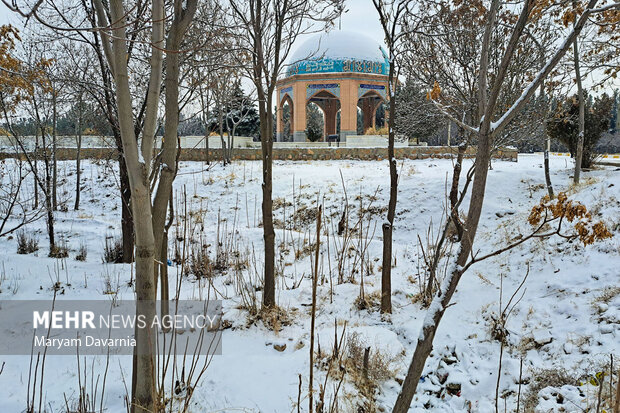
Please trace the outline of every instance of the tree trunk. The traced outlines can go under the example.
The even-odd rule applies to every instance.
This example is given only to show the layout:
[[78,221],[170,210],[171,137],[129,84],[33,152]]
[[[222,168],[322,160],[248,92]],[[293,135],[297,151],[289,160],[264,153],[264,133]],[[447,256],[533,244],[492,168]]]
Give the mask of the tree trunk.
[[[392,59],[389,70],[389,77],[388,81],[390,105],[390,115],[388,119],[389,134],[388,137],[388,157],[390,176],[390,195],[387,216],[387,221],[382,225],[383,239],[382,276],[381,313],[392,313],[391,290],[392,247],[392,236],[397,198],[398,175],[396,161],[394,157],[394,143],[395,137],[394,126],[395,108],[396,104],[394,79],[394,59]],[[393,57],[394,53],[392,49],[389,57]]]
[[[156,251],[161,251],[161,255],[167,255],[167,245],[162,242],[167,239],[165,224],[168,208],[172,192],[172,186],[177,170],[177,154],[179,114],[179,85],[180,59],[178,51],[189,22],[192,18],[196,8],[196,0],[187,2],[187,15],[182,15],[180,2],[174,1],[175,16],[169,31],[166,43],[166,50],[173,51],[166,54],[165,61],[166,66],[165,87],[165,119],[164,136],[161,153],[162,168],[153,204],[153,227]],[[161,288],[166,290],[162,295],[168,296],[168,290],[167,278],[164,286],[162,276],[162,283]],[[157,286],[158,268],[156,266],[154,276],[155,290]],[[166,262],[161,262],[164,267]]]
[[265,249],[264,256],[264,280],[263,307],[271,307],[275,305],[275,274],[274,270],[275,264],[275,234],[273,222],[272,177],[272,158],[273,140],[272,127],[273,123],[272,116],[272,112],[270,103],[271,99],[264,94],[259,92],[259,106],[262,156],[262,170],[263,176],[262,191],[263,236]]
[[548,193],[550,199],[554,199],[554,192],[551,180],[550,173],[550,163],[549,159],[550,147],[550,138],[548,134],[546,134],[546,144],[544,154],[544,168],[546,185]]
[[219,91],[218,104],[218,132],[220,137],[221,147],[222,162],[225,167],[229,162],[227,156],[227,147],[226,142],[223,135],[224,131],[223,124],[223,96],[222,98],[223,91]]
[[33,209],[38,209],[39,205],[39,186],[37,180],[38,169],[39,147],[39,142],[38,131],[35,131],[35,139],[33,155],[33,175],[34,197],[34,202]]
[[[554,193],[551,180],[550,173],[549,155],[550,151],[550,137],[547,131],[547,119],[549,112],[550,105],[546,105],[543,111],[544,114],[542,130],[545,137],[544,162],[544,167],[545,179],[548,195],[550,199],[554,199]],[[546,101],[544,83],[541,83],[540,90],[540,96],[541,104],[545,105]],[[540,53],[541,59],[540,66],[541,70],[543,69],[545,62],[544,63],[545,55],[544,51],[541,47]]]
[[205,99],[204,92],[202,86],[199,86],[198,89],[200,100],[202,116],[202,120],[205,130],[204,129],[205,147],[205,161],[208,166],[210,164],[209,151],[209,129],[207,121],[208,117],[207,111],[208,113],[209,99],[207,94],[207,101],[205,104]]
[[122,243],[122,263],[132,263],[134,260],[134,247],[135,239],[133,217],[131,203],[131,191],[127,166],[124,155],[120,133],[115,131],[115,139],[117,140],[118,152],[119,174],[121,201],[121,221]]
[[228,145],[228,153],[227,158],[228,156],[229,163],[232,162],[233,153],[234,145],[234,139],[236,131],[236,125],[233,125],[232,128],[229,128]]
[[[581,166],[582,162],[584,141],[585,125],[585,106],[584,95],[580,70],[580,62],[577,37],[573,42],[575,76],[578,90],[579,112],[579,117],[578,124],[579,128],[575,159],[575,167],[573,180],[574,184],[578,184],[580,180]],[[576,2],[573,0],[573,8],[576,9]]]
[[81,188],[80,190],[81,178],[81,156],[82,134],[82,105],[81,92],[80,97],[78,101],[78,117],[76,130],[77,136],[76,166],[76,186],[75,199],[74,210],[79,210],[80,196]]
[[[543,123],[543,132],[545,135],[544,165],[545,180],[548,194],[549,198],[552,199],[554,198],[554,193],[550,173],[550,137],[547,131],[547,111],[545,111],[545,117]],[[541,97],[543,97],[544,86],[541,86]]]
[[209,165],[210,165],[209,148],[209,134],[208,130],[205,125],[205,140],[206,158],[206,164]]
[[50,169],[50,162],[49,160],[47,143],[45,137],[45,129],[42,124],[41,129],[42,137],[43,155],[45,178],[42,189],[45,197],[44,201],[46,210],[46,221],[49,243],[50,254],[53,254],[56,250],[55,242],[53,206],[51,186],[52,186],[52,172]]
[[[114,22],[112,62],[118,107],[118,117],[121,137],[131,192],[131,201],[135,231],[136,261],[136,317],[144,318],[148,327],[141,328],[136,324],[135,332],[134,365],[132,376],[132,412],[155,412],[157,408],[155,389],[155,369],[153,354],[156,336],[150,326],[155,314],[155,291],[153,282],[155,247],[152,223],[150,191],[144,164],[140,163],[134,127],[132,106],[126,57],[127,48],[125,31],[126,21],[122,0],[111,0],[110,5],[111,22]],[[152,8],[158,8],[155,3]]]
[[52,101],[53,108],[52,123],[52,206],[54,211],[58,210],[57,193],[57,159],[56,155],[57,151],[57,91],[54,89],[52,92],[53,96]]
[[223,134],[223,127],[221,122],[221,118],[220,117],[219,129],[219,133],[221,145],[222,162],[224,166],[228,165],[229,161],[228,162],[228,157],[227,144]]
[[168,272],[168,257],[167,253],[168,249],[168,231],[166,230],[163,234],[162,244],[161,245],[159,258],[161,263],[160,266],[160,275],[161,279],[160,296],[161,316],[163,317],[169,314],[169,295]]
[[[96,54],[103,85],[104,103],[102,107],[112,130],[116,146],[118,159],[121,203],[122,258],[120,262],[127,263],[133,262],[134,256],[134,228],[131,210],[131,193],[126,163],[123,152],[123,147],[118,120],[118,108],[113,93],[113,63],[110,55],[105,51],[109,51],[109,38],[105,33],[95,30],[92,32],[93,38],[94,50]],[[91,24],[93,28],[101,27],[107,24],[107,15],[100,0],[94,0],[96,18],[92,17]],[[87,3],[83,3],[85,8]],[[89,13],[89,9],[84,9]]]

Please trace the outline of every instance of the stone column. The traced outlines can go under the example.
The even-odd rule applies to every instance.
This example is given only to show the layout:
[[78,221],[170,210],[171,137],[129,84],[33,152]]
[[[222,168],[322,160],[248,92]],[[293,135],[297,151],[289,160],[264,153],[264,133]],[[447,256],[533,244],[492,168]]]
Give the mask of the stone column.
[[357,132],[357,112],[358,90],[358,82],[352,79],[343,79],[340,83],[341,120],[340,129],[341,142],[346,142],[346,135],[355,135]]
[[336,116],[340,105],[338,99],[329,99],[324,102],[322,107],[324,114],[324,140],[329,135],[336,134]]
[[373,104],[374,103],[372,97],[365,97],[361,99],[361,108],[363,116],[363,130],[365,134],[366,130],[374,126],[373,121],[373,115],[374,111]]
[[369,128],[376,128],[376,113],[379,106],[382,102],[382,99],[373,95],[361,98],[361,107],[363,115],[363,127],[365,132]]
[[278,105],[276,111],[276,141],[278,141],[279,142],[283,140],[283,136],[282,136],[284,128],[283,119],[283,101],[279,101],[280,93],[280,89],[279,87],[277,91],[278,101]]
[[293,86],[294,103],[293,104],[294,110],[291,116],[292,121],[291,128],[294,142],[306,142],[306,107],[307,103],[306,94],[306,82],[297,81]]
[[372,111],[372,127],[375,128],[376,128],[376,115],[378,107],[382,104],[383,100],[379,99],[374,106],[374,108]]

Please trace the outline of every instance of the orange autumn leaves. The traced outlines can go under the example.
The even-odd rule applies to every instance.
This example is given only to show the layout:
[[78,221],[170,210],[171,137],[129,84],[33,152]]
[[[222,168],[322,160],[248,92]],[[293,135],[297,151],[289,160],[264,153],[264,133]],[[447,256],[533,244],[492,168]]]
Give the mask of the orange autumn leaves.
[[441,89],[438,82],[436,81],[435,80],[433,88],[428,92],[427,93],[426,98],[429,100],[437,100],[441,92]]
[[10,25],[2,25],[0,28],[0,95],[2,99],[3,111],[12,112],[21,101],[30,99],[34,94],[35,87],[39,86],[46,92],[51,92],[52,88],[46,74],[46,69],[52,64],[52,60],[48,59],[42,58],[29,67],[22,61],[13,54],[17,42],[21,40],[17,29]]
[[598,241],[612,237],[611,233],[603,222],[593,222],[591,214],[583,204],[569,200],[566,194],[562,192],[551,203],[548,196],[543,197],[539,204],[533,207],[527,221],[534,226],[557,219],[572,222],[576,221],[574,225],[576,232],[566,237],[573,238],[579,238],[584,245],[588,245]]

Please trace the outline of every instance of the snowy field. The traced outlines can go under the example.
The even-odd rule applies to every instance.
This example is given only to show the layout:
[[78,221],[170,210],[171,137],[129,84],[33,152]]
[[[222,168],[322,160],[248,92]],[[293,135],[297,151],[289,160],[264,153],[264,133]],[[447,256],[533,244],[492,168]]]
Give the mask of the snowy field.
[[[383,318],[378,311],[381,271],[381,226],[389,193],[388,162],[333,161],[317,162],[274,162],[274,218],[276,222],[277,301],[282,311],[269,320],[252,313],[252,290],[259,301],[262,269],[261,182],[260,162],[236,162],[226,168],[195,162],[182,162],[175,184],[175,212],[178,216],[170,229],[170,280],[174,283],[182,271],[173,258],[185,239],[188,249],[205,244],[212,261],[221,264],[200,281],[193,273],[183,276],[180,298],[204,298],[211,286],[224,305],[223,354],[214,357],[193,394],[191,412],[296,412],[300,381],[302,411],[306,411],[309,364],[311,278],[317,201],[323,205],[325,218],[322,231],[316,332],[321,351],[316,358],[315,389],[323,385],[334,340],[334,324],[352,343],[342,385],[338,390],[339,412],[391,411],[410,360],[425,312],[419,300],[423,248],[427,248],[429,233],[437,234],[443,216],[452,165],[451,160],[407,160],[402,163],[394,234],[393,315]],[[530,242],[472,267],[464,276],[435,338],[434,349],[410,412],[494,412],[501,342],[491,335],[500,304],[500,284],[503,306],[530,271],[515,300],[520,299],[509,317],[499,385],[499,411],[515,411],[518,397],[521,411],[581,412],[596,401],[599,388],[593,376],[608,369],[611,354],[620,366],[620,171],[615,167],[602,167],[584,174],[580,187],[570,187],[572,161],[565,157],[551,157],[552,179],[556,192],[566,191],[606,223],[615,237],[587,247],[558,238]],[[44,219],[28,225],[24,231],[39,238],[39,252],[18,256],[15,237],[0,237],[0,299],[51,299],[55,287],[59,300],[132,298],[131,265],[102,263],[105,238],[120,236],[120,211],[115,163],[88,161],[84,163],[81,211],[72,211],[75,171],[74,162],[59,163],[62,179],[58,194],[70,211],[57,213],[57,237],[69,247],[69,258],[59,260],[48,257]],[[489,176],[484,209],[475,248],[483,255],[529,231],[528,213],[546,192],[541,155],[520,155],[518,163],[494,161]],[[65,398],[70,406],[79,398],[76,356],[49,356],[44,369],[44,408],[50,412],[65,412]],[[29,356],[0,356],[0,412],[24,412],[28,385]],[[125,412],[123,399],[131,382],[131,358],[124,355],[110,359],[103,403],[108,412]],[[375,382],[366,389],[359,387],[359,362],[354,351],[369,346]],[[91,358],[81,365],[89,378],[102,380],[107,359]],[[336,235],[346,201],[349,205],[350,240]],[[325,400],[332,399],[343,373],[330,371]],[[88,248],[86,262],[74,260],[81,244]],[[367,306],[359,305],[362,287]],[[344,247],[347,251],[339,262],[338,251]],[[608,374],[603,388],[610,386]]]

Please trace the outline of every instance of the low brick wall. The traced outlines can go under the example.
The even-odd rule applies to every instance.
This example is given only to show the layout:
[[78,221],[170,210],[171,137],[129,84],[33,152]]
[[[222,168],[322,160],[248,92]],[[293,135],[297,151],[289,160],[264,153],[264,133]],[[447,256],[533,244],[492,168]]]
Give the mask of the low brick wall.
[[[272,150],[274,159],[279,160],[382,160],[387,159],[387,148],[368,148],[324,147],[322,148],[280,148]],[[395,158],[403,159],[450,158],[456,156],[457,147],[438,146],[434,147],[424,146],[395,148]],[[117,157],[116,149],[100,148],[83,148],[80,155],[84,159],[113,159]],[[233,160],[261,160],[261,152],[260,148],[238,148],[233,150]],[[190,148],[181,148],[180,160],[191,161],[205,161],[207,158],[206,149]],[[518,158],[517,149],[501,148],[494,153],[494,158],[517,162]],[[57,160],[74,160],[77,152],[75,148],[58,148],[57,153]],[[221,149],[209,149],[208,159],[213,160],[221,159]],[[17,157],[15,153],[0,153],[0,159]],[[474,157],[476,148],[470,147],[466,153],[467,157]]]

